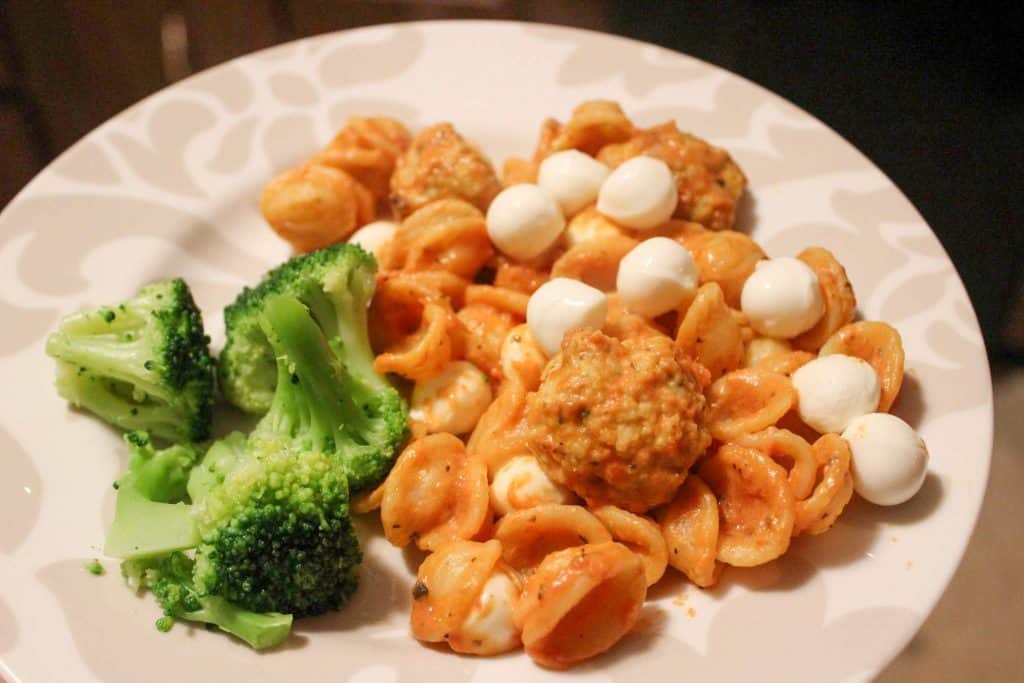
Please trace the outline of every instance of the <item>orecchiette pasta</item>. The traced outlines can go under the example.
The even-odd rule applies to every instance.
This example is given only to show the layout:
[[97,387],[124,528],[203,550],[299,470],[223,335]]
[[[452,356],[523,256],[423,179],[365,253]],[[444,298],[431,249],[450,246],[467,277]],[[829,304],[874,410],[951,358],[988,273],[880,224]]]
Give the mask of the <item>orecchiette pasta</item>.
[[765,253],[754,241],[744,234],[730,230],[693,232],[681,239],[684,245],[691,253],[698,267],[700,283],[715,282],[721,286],[726,303],[734,309],[739,309],[742,289],[747,279],[754,270],[757,262],[766,258]]
[[827,249],[816,247],[802,250],[797,257],[811,267],[817,275],[825,304],[825,312],[817,324],[809,330],[792,339],[793,346],[798,349],[816,352],[828,339],[832,334],[852,320],[856,309],[856,298],[851,284],[843,267]]
[[523,644],[528,655],[544,667],[563,669],[607,650],[622,638],[636,623],[647,592],[643,562],[623,545],[609,542],[569,548],[547,556],[524,586],[522,595],[514,614],[516,624],[521,628]]
[[[494,272],[493,281],[494,286],[515,291],[531,294],[543,284],[548,278],[549,264],[542,260],[535,262],[525,262],[513,261],[503,255],[497,255],[491,260],[490,265]],[[544,254],[541,259],[547,259],[552,254]]]
[[381,502],[381,520],[386,539],[394,545],[401,547],[413,542],[423,550],[435,550],[445,544],[458,539],[472,539],[490,524],[489,495],[486,467],[479,461],[468,458],[463,443],[452,435],[443,433],[427,436],[411,443],[397,459],[386,481]]
[[754,367],[766,371],[791,377],[794,372],[807,363],[814,359],[814,355],[805,351],[789,351],[789,352],[772,355],[758,362]]
[[719,532],[719,515],[717,499],[705,482],[696,473],[690,473],[673,500],[658,512],[657,519],[667,546],[667,559],[669,564],[686,575],[692,582],[701,587],[710,587],[717,582],[722,566],[717,560]]
[[763,564],[779,557],[788,549],[794,526],[794,499],[788,483],[786,471],[761,452],[734,444],[724,444],[715,454],[704,460],[699,469],[700,476],[717,496],[719,515],[719,539],[717,559],[732,566],[748,567]]
[[901,338],[898,331],[887,323],[871,321],[859,321],[843,326],[830,337],[820,349],[820,355],[839,353],[860,358],[872,365],[878,375],[882,393],[877,411],[887,413],[898,395],[902,385],[904,370],[904,352]]
[[260,198],[260,208],[263,216],[277,234],[287,241],[298,251],[310,251],[342,241],[362,225],[373,220],[375,215],[372,196],[369,191],[346,172],[337,168],[313,163],[308,163],[283,172],[266,186]]
[[450,640],[466,619],[477,597],[483,589],[486,582],[500,561],[501,547],[499,541],[491,540],[483,543],[461,540],[456,540],[444,546],[426,558],[417,572],[417,580],[412,590],[413,596],[411,627],[414,636],[423,642],[440,642]]
[[744,343],[741,327],[731,313],[725,302],[721,287],[717,283],[711,282],[700,287],[682,319],[676,334],[676,342],[682,350],[704,366],[709,372],[712,380],[716,380],[726,372],[739,368],[742,363],[744,352]]
[[551,277],[563,277],[578,280],[604,291],[614,290],[619,264],[623,257],[637,245],[638,241],[625,235],[620,234],[582,242],[571,247],[554,262],[551,271]]
[[747,368],[728,373],[712,384],[707,390],[708,406],[706,421],[709,430],[714,438],[720,441],[733,441],[747,434],[765,429],[773,425],[796,404],[796,394],[788,377],[756,368]]
[[512,328],[506,336],[502,344],[500,352],[500,367],[503,380],[519,382],[526,391],[532,391],[536,389],[540,382],[541,375],[547,362],[547,358],[530,331],[528,326],[524,323]]
[[502,543],[502,559],[514,569],[527,572],[535,568],[550,554],[556,551],[589,543],[609,542],[613,539],[609,532],[595,516],[579,505],[543,504],[538,506],[513,511],[501,518],[495,528],[494,537]]
[[610,336],[623,340],[645,336],[667,336],[666,331],[660,328],[657,321],[649,320],[628,311],[618,295],[613,293],[608,296],[608,311],[602,330]]
[[494,307],[488,304],[476,303],[467,305],[458,312],[457,317],[467,331],[465,350],[466,358],[482,369],[494,380],[500,381],[502,377],[501,366],[501,351],[503,343],[512,329],[522,322],[522,318]]
[[411,274],[397,273],[379,278],[376,292],[369,311],[369,330],[373,346],[378,352],[373,367],[381,374],[392,372],[414,380],[428,379],[440,373],[448,363],[463,356],[465,344],[465,330],[453,311],[450,299],[422,278],[421,273]]
[[648,587],[660,580],[666,569],[668,561],[668,549],[659,526],[647,517],[635,514],[607,504],[590,510],[611,533],[613,540],[626,546],[636,554],[643,563]]
[[428,203],[414,212],[402,221],[391,244],[386,252],[388,268],[415,271],[434,269],[446,270],[464,278],[471,278],[495,251],[487,235],[484,216],[476,207],[460,199],[447,198]]
[[791,345],[785,340],[776,339],[768,337],[760,337],[759,336],[750,340],[746,345],[744,351],[743,367],[756,367],[761,361],[793,351]]
[[466,361],[453,361],[437,376],[416,382],[412,392],[409,417],[411,430],[414,438],[433,433],[444,432],[455,434],[469,433],[492,401],[492,392],[489,379],[479,368]]
[[[725,566],[748,567],[770,562],[786,552],[794,536],[821,534],[833,526],[854,494],[850,446],[837,434],[820,435],[800,419],[791,374],[818,356],[839,353],[867,360],[881,379],[880,411],[888,410],[900,391],[905,356],[898,331],[881,322],[852,322],[857,302],[842,265],[824,248],[806,249],[797,256],[816,273],[825,311],[814,327],[786,341],[759,335],[739,307],[743,286],[766,254],[755,241],[732,228],[747,179],[728,154],[671,123],[638,130],[615,102],[597,100],[580,104],[566,123],[544,121],[532,158],[506,160],[502,184],[536,183],[541,162],[555,152],[576,149],[614,168],[639,154],[663,160],[672,171],[679,202],[673,218],[642,231],[621,226],[583,197],[566,212],[567,227],[541,254],[523,261],[493,247],[484,214],[501,187],[490,162],[449,124],[434,124],[412,138],[400,123],[386,118],[352,118],[321,153],[268,185],[262,208],[274,227],[301,250],[339,241],[389,203],[398,228],[378,249],[377,288],[368,313],[375,370],[405,377],[412,437],[381,486],[354,496],[351,507],[358,514],[378,509],[387,541],[428,551],[414,585],[411,623],[414,637],[466,654],[493,655],[523,646],[544,667],[566,668],[608,649],[633,627],[647,592],[671,565],[699,587],[715,586]],[[620,260],[635,247],[655,236],[684,245],[697,265],[698,287],[669,311],[650,317],[627,309],[616,290]],[[555,276],[579,280],[607,292],[607,311],[600,329],[577,328],[566,333],[559,351],[548,358],[524,321],[532,293]]]
[[540,466],[535,457],[531,455],[520,455],[511,458],[501,466],[495,474],[491,486],[491,505],[498,515],[504,515],[516,510],[524,510],[546,504],[571,504],[577,502],[575,496],[568,490],[552,481]]
[[377,201],[387,198],[391,176],[398,158],[408,147],[411,141],[411,134],[401,122],[387,117],[352,117],[315,159],[317,163],[335,167],[345,171],[369,190]]
[[761,431],[742,435],[736,439],[738,444],[761,451],[788,469],[788,479],[791,491],[797,500],[808,498],[814,487],[818,469],[818,461],[810,444],[798,435],[787,430],[770,427]]
[[535,183],[537,179],[538,169],[536,162],[520,158],[510,157],[504,163],[502,167],[502,184],[506,187],[519,184],[530,183]]
[[547,153],[571,149],[577,149],[594,156],[599,150],[607,145],[627,140],[633,133],[634,127],[616,102],[605,100],[594,100],[580,104],[573,112],[567,124],[559,127],[545,147]]
[[466,305],[480,304],[489,306],[503,312],[509,313],[525,320],[527,304],[530,296],[522,292],[507,288],[487,285],[470,285],[466,291],[465,297]]
[[813,444],[813,453],[821,473],[811,495],[805,500],[800,500],[795,503],[795,518],[794,533],[820,534],[828,530],[834,523],[852,497],[852,477],[850,473],[851,454],[848,444],[836,434],[825,434]]

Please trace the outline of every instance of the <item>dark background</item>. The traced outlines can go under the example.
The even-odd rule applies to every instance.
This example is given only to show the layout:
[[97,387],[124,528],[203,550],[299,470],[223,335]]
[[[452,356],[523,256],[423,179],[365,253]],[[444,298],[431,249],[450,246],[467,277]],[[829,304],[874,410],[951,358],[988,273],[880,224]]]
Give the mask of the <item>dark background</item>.
[[718,2],[638,2],[606,0],[430,0],[415,2],[263,0],[0,0],[0,205],[4,205],[49,160],[102,121],[171,81],[253,50],[311,34],[376,23],[433,18],[499,18],[569,24],[633,37],[682,51],[742,75],[774,91],[823,120],[873,159],[905,192],[938,234],[966,283],[993,357],[1021,359],[1024,354],[1024,309],[1021,292],[1024,263],[1024,225],[1020,209],[1024,115],[1024,71],[1018,63],[1024,41],[1022,5],[981,10],[962,4],[905,2],[883,3],[855,2],[777,3],[737,0]]

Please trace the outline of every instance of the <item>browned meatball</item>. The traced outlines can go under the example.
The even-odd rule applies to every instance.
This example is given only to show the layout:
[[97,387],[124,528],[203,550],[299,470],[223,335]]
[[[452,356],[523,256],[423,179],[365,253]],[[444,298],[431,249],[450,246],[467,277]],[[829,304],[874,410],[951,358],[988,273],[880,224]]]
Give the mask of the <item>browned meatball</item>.
[[675,213],[676,217],[699,223],[716,230],[732,228],[735,222],[736,206],[746,186],[746,177],[727,152],[695,136],[679,131],[674,121],[641,131],[625,142],[605,146],[599,152],[598,159],[613,167],[642,154],[663,160],[672,170],[676,178],[679,200]]
[[687,475],[689,469],[712,441],[702,422],[706,404],[701,383],[705,373],[679,352],[671,339],[659,335],[622,341],[585,327],[566,334],[560,354],[549,362],[538,390],[529,396],[526,414],[530,446],[548,476],[582,496],[590,505],[611,504],[639,513],[670,500]]
[[502,187],[491,164],[478,149],[461,137],[449,123],[439,123],[425,129],[418,134],[407,151],[399,158],[391,179],[391,204],[401,218],[435,200],[443,198],[457,198],[467,200],[483,212]]

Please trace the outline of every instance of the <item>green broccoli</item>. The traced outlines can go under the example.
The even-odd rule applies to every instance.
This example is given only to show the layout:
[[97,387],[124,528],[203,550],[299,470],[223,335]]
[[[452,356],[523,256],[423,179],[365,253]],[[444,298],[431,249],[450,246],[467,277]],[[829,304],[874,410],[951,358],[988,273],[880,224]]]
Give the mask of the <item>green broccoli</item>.
[[257,613],[235,606],[220,596],[200,594],[192,580],[195,561],[178,551],[167,555],[151,558],[127,560],[121,564],[122,573],[129,585],[136,590],[151,589],[166,615],[157,621],[157,628],[162,631],[169,630],[175,619],[201,622],[213,625],[238,637],[256,649],[274,647],[284,641],[290,633],[293,617],[287,614],[271,613]]
[[115,521],[106,539],[105,554],[115,557],[149,557],[194,547],[201,539],[186,502],[189,473],[202,456],[201,448],[191,445],[177,445],[158,451],[154,449],[147,434],[143,432],[129,432],[124,438],[131,452],[127,472],[116,482],[117,494],[115,510]]
[[208,438],[212,417],[214,366],[200,313],[185,282],[180,279],[145,286],[135,298],[113,307],[103,307],[67,316],[47,341],[46,352],[57,360],[57,389],[61,396],[77,407],[85,408],[124,431],[145,430],[157,437],[170,441],[199,441]]
[[[386,475],[407,433],[407,407],[398,392],[372,368],[374,357],[367,332],[367,309],[374,290],[376,265],[372,256],[355,245],[341,244],[294,258],[268,273],[255,289],[245,289],[225,311],[227,341],[219,362],[220,384],[228,400],[249,413],[267,414],[263,423],[274,431],[304,439],[307,447],[336,454],[348,469],[350,487],[355,492],[377,483]],[[291,360],[294,365],[306,363],[311,385],[279,392],[280,384],[295,381],[296,373],[276,361],[282,350],[267,332],[264,315],[272,298],[283,295],[293,297],[304,303],[332,354],[312,347]],[[315,335],[303,330],[302,336],[315,346],[324,342],[313,342]],[[291,316],[308,322],[309,315],[304,314]],[[281,333],[294,326],[286,324]]]
[[[357,424],[364,434],[377,434],[348,413],[359,409],[345,393],[346,375],[307,308],[293,297],[268,298],[261,319],[274,351],[282,381],[278,382],[272,407],[248,437],[236,432],[212,444],[197,463],[194,446],[175,446],[157,452],[141,434],[126,437],[132,451],[127,474],[119,480],[116,510],[105,553],[128,560],[125,572],[135,577],[139,568],[160,567],[163,576],[172,575],[175,580],[162,584],[153,579],[139,584],[153,588],[168,617],[197,619],[196,599],[216,625],[250,641],[223,620],[237,614],[229,610],[249,610],[244,623],[262,623],[255,616],[274,617],[284,614],[302,617],[340,608],[357,587],[356,569],[362,557],[349,514],[348,470],[335,448],[342,441],[356,463],[361,445],[374,454],[373,445],[353,441],[342,420]],[[174,559],[176,570],[170,573],[165,564],[191,548],[196,552],[185,573],[183,559]]]

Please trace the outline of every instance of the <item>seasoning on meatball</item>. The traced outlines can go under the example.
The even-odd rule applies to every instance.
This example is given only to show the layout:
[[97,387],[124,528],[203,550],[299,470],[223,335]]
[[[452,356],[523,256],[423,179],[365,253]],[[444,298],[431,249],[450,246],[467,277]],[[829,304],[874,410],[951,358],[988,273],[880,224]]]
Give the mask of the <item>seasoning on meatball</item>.
[[639,514],[670,500],[686,477],[689,469],[712,441],[702,422],[706,404],[701,386],[707,382],[707,372],[682,354],[670,338],[658,335],[621,341],[594,329],[582,328],[566,334],[560,353],[549,362],[538,390],[528,398],[526,417],[530,446],[548,477],[583,497],[589,505],[612,504]]
[[450,123],[439,123],[422,130],[414,139],[404,154],[398,158],[390,183],[391,191],[390,200],[392,207],[402,219],[417,209],[438,199],[451,198],[463,199],[484,212],[501,189],[501,185],[489,160],[472,144],[459,135]]

